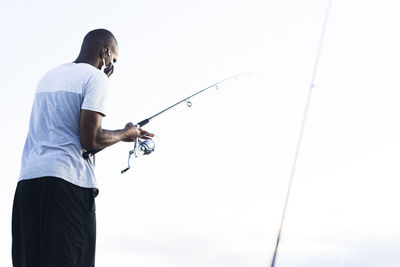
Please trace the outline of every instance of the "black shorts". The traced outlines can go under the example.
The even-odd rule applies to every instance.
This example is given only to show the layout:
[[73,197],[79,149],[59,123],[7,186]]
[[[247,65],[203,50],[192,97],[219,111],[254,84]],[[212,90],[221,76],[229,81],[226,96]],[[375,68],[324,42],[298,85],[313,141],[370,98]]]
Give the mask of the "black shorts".
[[18,183],[14,198],[12,220],[12,258],[14,267],[93,267],[95,260],[96,226],[95,207],[95,198],[97,194],[97,189],[79,187],[59,178],[53,177],[43,177],[34,179],[24,180]]

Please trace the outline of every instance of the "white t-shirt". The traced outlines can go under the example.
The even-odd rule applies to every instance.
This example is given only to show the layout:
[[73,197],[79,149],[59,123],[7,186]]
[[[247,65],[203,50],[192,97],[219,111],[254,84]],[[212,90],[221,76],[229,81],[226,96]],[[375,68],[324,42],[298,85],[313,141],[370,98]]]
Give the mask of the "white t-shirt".
[[97,188],[94,172],[94,167],[90,159],[86,160],[82,157],[83,149],[80,143],[80,131],[79,122],[81,109],[95,111],[105,115],[105,97],[108,86],[107,77],[102,71],[86,63],[66,63],[46,73],[38,84],[32,109],[28,133],[23,151],[20,176],[19,180],[29,179],[50,176],[61,178],[78,186],[89,188]]

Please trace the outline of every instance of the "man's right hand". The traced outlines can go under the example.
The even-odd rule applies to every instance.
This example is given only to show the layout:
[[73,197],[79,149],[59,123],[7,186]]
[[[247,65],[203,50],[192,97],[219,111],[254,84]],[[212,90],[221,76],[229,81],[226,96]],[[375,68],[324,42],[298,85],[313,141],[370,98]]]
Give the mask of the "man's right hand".
[[141,134],[141,129],[132,123],[130,122],[125,125],[124,132],[125,138],[122,139],[122,141],[127,142],[132,142],[136,140]]

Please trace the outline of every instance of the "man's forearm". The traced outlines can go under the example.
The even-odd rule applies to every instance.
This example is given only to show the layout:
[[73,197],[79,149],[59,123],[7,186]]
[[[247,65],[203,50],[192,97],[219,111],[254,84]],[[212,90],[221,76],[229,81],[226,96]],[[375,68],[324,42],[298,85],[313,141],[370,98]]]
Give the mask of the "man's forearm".
[[120,141],[124,141],[131,142],[135,140],[140,134],[140,129],[136,126],[131,123],[127,123],[123,129],[117,130],[109,130],[103,129],[101,125],[102,119],[102,115],[96,112],[91,111],[87,110],[81,110],[80,127],[80,141],[81,145],[84,149],[89,150],[101,149],[112,145]]
[[84,149],[89,150],[104,148],[112,145],[125,139],[126,138],[126,134],[124,129],[116,130],[112,130],[100,129],[93,138],[84,142],[83,143],[81,139],[81,143]]

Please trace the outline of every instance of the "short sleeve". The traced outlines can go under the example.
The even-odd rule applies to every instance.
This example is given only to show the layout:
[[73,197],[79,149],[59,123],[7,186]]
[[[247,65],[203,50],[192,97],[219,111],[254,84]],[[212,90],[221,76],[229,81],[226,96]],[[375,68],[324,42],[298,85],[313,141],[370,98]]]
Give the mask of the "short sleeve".
[[98,72],[90,77],[83,90],[83,101],[81,109],[89,110],[101,113],[105,116],[106,115],[105,104],[107,91],[109,86],[107,78],[105,74],[101,72]]

